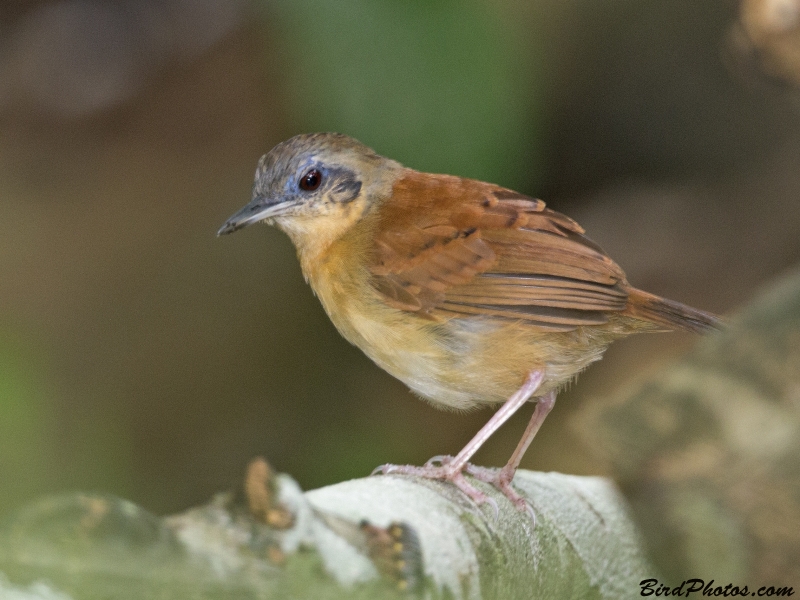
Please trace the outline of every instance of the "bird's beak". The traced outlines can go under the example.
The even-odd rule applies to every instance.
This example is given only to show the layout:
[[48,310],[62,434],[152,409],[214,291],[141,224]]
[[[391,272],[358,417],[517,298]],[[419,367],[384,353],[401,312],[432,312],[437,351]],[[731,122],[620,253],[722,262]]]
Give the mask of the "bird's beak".
[[285,201],[281,198],[276,199],[272,198],[256,196],[253,200],[229,218],[217,232],[217,236],[232,233],[247,226],[284,213],[288,208],[292,207],[294,203]]

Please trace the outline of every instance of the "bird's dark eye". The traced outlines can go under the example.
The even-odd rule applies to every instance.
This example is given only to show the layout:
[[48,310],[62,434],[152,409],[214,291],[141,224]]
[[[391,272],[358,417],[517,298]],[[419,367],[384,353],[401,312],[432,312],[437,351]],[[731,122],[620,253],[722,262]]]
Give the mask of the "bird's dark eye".
[[307,172],[300,178],[299,185],[300,189],[306,191],[314,191],[319,187],[322,181],[322,175],[320,171],[316,169],[312,169]]

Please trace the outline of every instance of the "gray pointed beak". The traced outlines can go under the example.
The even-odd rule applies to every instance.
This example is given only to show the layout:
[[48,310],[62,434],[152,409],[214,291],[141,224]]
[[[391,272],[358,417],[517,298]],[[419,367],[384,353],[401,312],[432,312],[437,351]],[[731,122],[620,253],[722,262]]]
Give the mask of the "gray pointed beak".
[[217,236],[228,234],[236,231],[250,225],[281,214],[293,204],[290,202],[286,202],[281,199],[275,199],[264,197],[255,197],[251,202],[246,205],[229,218],[217,232]]

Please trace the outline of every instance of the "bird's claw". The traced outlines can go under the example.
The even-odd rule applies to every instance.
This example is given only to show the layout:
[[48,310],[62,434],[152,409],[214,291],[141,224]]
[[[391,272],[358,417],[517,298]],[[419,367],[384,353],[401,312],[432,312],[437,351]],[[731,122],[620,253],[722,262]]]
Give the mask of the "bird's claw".
[[437,455],[430,458],[424,465],[426,467],[436,466],[437,464],[440,466],[446,466],[454,458],[450,455]]
[[394,473],[396,469],[404,467],[403,465],[398,465],[387,463],[376,467],[371,471],[370,476],[374,476],[380,474],[384,475]]
[[532,508],[525,498],[515,491],[512,485],[513,475],[502,469],[495,469],[473,465],[468,462],[462,470],[454,470],[448,466],[453,457],[446,455],[437,455],[428,460],[423,466],[384,464],[373,470],[371,475],[380,474],[397,474],[421,477],[426,479],[449,482],[453,484],[478,505],[488,504],[492,507],[496,520],[499,516],[499,507],[495,500],[469,483],[465,477],[465,473],[480,481],[490,484],[502,492],[505,497],[514,504],[518,510],[528,513],[535,524],[536,518]]
[[505,469],[495,469],[467,464],[464,470],[470,475],[481,481],[492,485],[502,492],[505,497],[514,504],[517,509],[528,513],[535,526],[536,518],[533,509],[526,499],[517,492],[512,486],[513,474],[509,474]]
[[379,474],[392,474],[409,475],[437,481],[443,481],[452,483],[477,505],[488,504],[492,507],[496,519],[499,514],[499,508],[495,500],[469,483],[461,470],[454,470],[448,467],[448,463],[452,460],[452,456],[435,456],[422,466],[386,464],[380,466],[372,471],[372,475]]

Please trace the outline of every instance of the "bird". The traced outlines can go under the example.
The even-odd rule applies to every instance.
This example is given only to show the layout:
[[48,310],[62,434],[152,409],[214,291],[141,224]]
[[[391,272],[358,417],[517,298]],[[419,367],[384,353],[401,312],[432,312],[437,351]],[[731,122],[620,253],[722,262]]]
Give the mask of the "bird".
[[[680,329],[700,333],[722,328],[720,317],[632,287],[621,268],[570,217],[548,208],[542,200],[491,183],[450,175],[419,172],[383,156],[353,138],[339,133],[300,134],[276,145],[258,161],[250,202],[228,219],[217,233],[223,236],[260,221],[284,231],[295,246],[303,274],[338,331],[378,365],[436,407],[461,411],[484,406],[501,406],[457,455],[435,456],[422,466],[384,464],[373,472],[411,475],[453,483],[476,504],[497,503],[466,478],[466,474],[495,486],[520,510],[532,510],[512,484],[519,462],[556,401],[556,393],[602,355],[611,342],[635,333]],[[482,468],[468,462],[485,441],[527,402],[536,403],[529,424],[507,464],[499,469]]]

